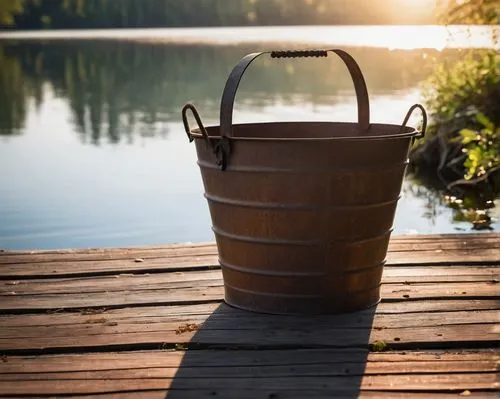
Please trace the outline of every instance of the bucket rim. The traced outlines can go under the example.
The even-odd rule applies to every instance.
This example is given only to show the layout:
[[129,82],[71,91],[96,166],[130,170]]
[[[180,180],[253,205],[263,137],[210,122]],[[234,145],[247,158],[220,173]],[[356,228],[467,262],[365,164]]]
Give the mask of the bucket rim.
[[[361,131],[356,135],[348,135],[325,137],[261,137],[233,136],[229,138],[232,141],[283,141],[287,142],[304,141],[353,141],[374,140],[397,139],[410,138],[420,136],[421,132],[415,128],[410,126],[403,126],[395,124],[371,123],[369,130],[372,126],[398,130],[396,133],[386,134],[367,134]],[[298,124],[303,125],[311,124],[318,125],[334,125],[341,126],[349,125],[359,127],[357,123],[353,122],[305,121],[289,121],[285,122],[261,122],[233,124],[233,127],[269,126],[276,125],[294,125]],[[196,139],[206,139],[199,128],[193,128],[191,132],[192,137]],[[220,130],[220,125],[211,125],[204,128],[209,132],[215,130]],[[220,135],[209,135],[209,140],[219,140],[225,136]]]

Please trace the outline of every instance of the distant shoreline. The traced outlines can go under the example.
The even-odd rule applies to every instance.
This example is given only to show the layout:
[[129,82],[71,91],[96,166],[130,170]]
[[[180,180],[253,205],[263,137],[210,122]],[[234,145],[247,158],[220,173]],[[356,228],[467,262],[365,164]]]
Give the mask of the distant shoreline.
[[238,45],[245,44],[284,44],[310,46],[386,47],[392,49],[434,49],[441,50],[447,48],[499,48],[492,38],[492,33],[500,30],[500,25],[489,26],[481,25],[462,26],[422,25],[358,25],[312,26],[302,25],[296,26],[221,27],[185,28],[147,28],[64,30],[22,31],[0,31],[0,41],[28,41],[105,40],[118,40],[151,43],[170,44]]

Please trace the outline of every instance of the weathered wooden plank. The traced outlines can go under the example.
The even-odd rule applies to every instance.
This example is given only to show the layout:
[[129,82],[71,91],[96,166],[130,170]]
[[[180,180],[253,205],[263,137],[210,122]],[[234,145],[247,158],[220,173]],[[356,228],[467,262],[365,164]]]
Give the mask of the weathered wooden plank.
[[164,367],[148,367],[142,366],[138,368],[87,370],[83,371],[63,372],[8,373],[0,372],[0,381],[14,381],[73,380],[123,379],[132,378],[197,378],[201,377],[208,378],[279,378],[283,377],[300,378],[305,376],[312,377],[327,377],[399,374],[437,373],[469,373],[496,372],[496,361],[472,361],[468,365],[461,361],[448,361],[444,360],[431,362],[369,362],[365,364],[362,360],[352,361],[346,358],[344,363],[308,364],[265,365],[261,364],[257,368],[253,365],[249,364],[242,366],[227,366],[220,364],[211,367],[197,366],[188,356],[176,366]]
[[[198,271],[149,274],[119,274],[111,276],[102,276],[44,279],[6,280],[0,282],[0,295],[13,295],[12,292],[18,295],[41,293],[95,292],[108,291],[126,291],[138,289],[154,289],[173,288],[185,286],[192,286],[195,281],[206,285],[210,281],[214,281],[220,286],[222,279],[220,270]],[[399,267],[385,268],[382,283],[408,284],[417,283],[434,283],[449,282],[453,283],[472,282],[500,283],[500,267],[454,267],[450,266],[438,267],[425,266],[420,268],[406,267]]]
[[[133,265],[144,264],[141,268],[134,266],[134,273],[129,273],[126,266],[121,270],[117,264],[105,272],[102,268],[95,272],[89,272],[79,276],[78,266],[73,264],[59,263],[65,270],[58,269],[56,273],[51,274],[48,270],[43,271],[45,264],[21,265],[10,265],[0,266],[0,287],[0,291],[5,290],[11,291],[12,286],[16,285],[21,287],[29,284],[31,280],[42,278],[47,281],[39,284],[47,284],[55,278],[66,278],[69,283],[82,281],[86,278],[109,275],[115,278],[123,278],[127,277],[134,278],[134,282],[145,275],[152,274],[162,279],[176,279],[176,281],[201,279],[208,275],[217,275],[218,266],[211,267],[210,274],[205,270],[192,270],[180,267],[178,263],[162,268],[150,268],[149,262],[135,263]],[[500,262],[498,266],[479,266],[475,265],[445,266],[428,265],[419,267],[413,266],[393,266],[389,265],[384,268],[384,282],[404,282],[410,280],[414,282],[441,282],[452,281],[456,282],[500,280]],[[186,264],[192,266],[198,261],[189,260]],[[73,272],[68,272],[67,267],[73,268]],[[112,263],[116,261],[103,262]]]
[[201,246],[192,246],[188,245],[184,247],[181,246],[173,248],[146,248],[106,249],[94,249],[75,251],[66,251],[46,253],[40,253],[36,252],[20,254],[12,254],[6,251],[0,255],[0,264],[18,264],[35,263],[58,262],[71,262],[78,263],[84,261],[123,260],[134,260],[138,258],[148,259],[171,258],[181,258],[213,255],[217,255],[217,249],[215,244]]
[[[159,272],[168,271],[184,271],[194,269],[220,268],[217,255],[211,255],[203,255],[171,257],[149,258],[145,255],[140,258],[131,257],[133,258],[118,260],[69,261],[13,264],[0,264],[0,278],[16,278],[27,277],[34,278],[66,276],[81,276],[97,274],[103,275],[108,274],[131,273]],[[135,260],[140,259],[140,263]]]
[[149,290],[139,290],[131,292],[108,292],[94,293],[90,295],[87,293],[77,293],[37,295],[0,295],[0,311],[15,310],[39,310],[76,309],[87,307],[110,307],[140,305],[165,305],[216,302],[221,302],[224,291],[222,285],[213,287],[209,287],[200,285],[198,288],[185,288]]
[[[187,250],[180,253],[160,252],[153,250],[130,254],[128,253],[114,255],[105,253],[101,255],[97,253],[80,254],[79,259],[72,257],[68,254],[51,255],[51,259],[40,261],[38,255],[27,256],[23,254],[21,263],[17,262],[6,255],[0,258],[0,264],[6,266],[5,270],[2,275],[9,273],[22,275],[23,270],[29,271],[28,275],[46,275],[80,273],[101,273],[119,271],[175,269],[179,270],[197,267],[219,266],[216,248],[211,246],[209,251],[201,246],[195,253],[191,253]],[[411,265],[432,264],[443,263],[448,264],[470,262],[500,263],[500,248],[495,248],[485,243],[485,248],[481,249],[464,250],[456,251],[438,249],[434,250],[416,250],[412,251],[389,249],[387,260],[388,265]],[[136,262],[139,258],[143,262]]]
[[[30,256],[34,254],[48,255],[57,254],[99,253],[124,252],[128,251],[164,249],[175,250],[179,249],[205,247],[212,247],[216,245],[213,241],[208,241],[204,242],[191,242],[175,243],[155,245],[144,245],[120,247],[77,248],[47,249],[9,250],[11,249],[0,249],[0,256],[15,255],[26,255]],[[470,236],[468,235],[445,234],[443,237],[453,240],[461,236]],[[471,239],[477,239],[477,234],[470,234]],[[492,233],[486,233],[484,237],[489,237]],[[418,238],[420,235],[411,235],[410,237]],[[431,235],[427,235],[424,237],[431,237]]]
[[429,264],[442,264],[451,265],[463,263],[497,264],[500,262],[500,249],[496,248],[486,248],[482,249],[461,250],[447,251],[438,250],[434,251],[396,252],[391,252],[387,257],[388,263],[394,265],[407,265],[412,264],[417,266]]
[[[487,324],[500,323],[500,310],[469,312],[448,312],[444,314],[440,312],[416,314],[378,314],[374,316],[372,311],[358,312],[355,316],[347,315],[306,317],[303,321],[298,321],[292,316],[282,316],[278,318],[267,316],[260,316],[238,311],[232,312],[225,312],[217,310],[217,315],[188,315],[184,316],[164,314],[157,314],[153,317],[131,315],[127,317],[118,317],[104,313],[95,316],[83,315],[73,317],[74,323],[55,324],[43,323],[47,318],[39,317],[39,325],[31,325],[29,329],[23,329],[18,325],[9,326],[6,322],[0,331],[0,339],[8,340],[49,336],[52,338],[78,335],[89,336],[105,333],[102,327],[113,327],[113,334],[139,332],[145,332],[154,330],[174,332],[185,323],[201,325],[208,321],[207,329],[230,329],[233,323],[239,324],[235,330],[254,328],[257,322],[260,328],[274,329],[282,328],[284,324],[294,329],[302,329],[309,324],[313,324],[318,328],[359,328],[364,329],[368,328],[381,329],[443,326],[473,324]],[[63,313],[59,318],[65,318]],[[13,316],[18,319],[23,316]]]
[[[307,317],[282,316],[278,317],[241,311],[222,304],[210,312],[197,312],[195,308],[191,313],[185,314],[170,313],[170,308],[161,307],[146,309],[141,314],[139,309],[123,309],[105,312],[95,315],[82,314],[24,315],[1,317],[3,326],[0,332],[0,351],[74,348],[128,346],[158,347],[184,343],[208,345],[279,346],[295,345],[299,346],[366,346],[371,342],[379,340],[398,347],[412,347],[417,343],[422,347],[433,347],[439,344],[445,347],[454,347],[458,344],[471,344],[495,342],[500,324],[500,310],[468,312],[452,312],[374,314],[375,308],[353,314]],[[29,317],[38,324],[26,326]],[[194,326],[189,332],[182,328],[187,325]]]
[[[474,234],[453,236],[443,235],[428,236],[422,235],[411,237],[401,236],[392,238],[389,247],[389,262],[395,262],[418,261],[415,257],[415,252],[419,253],[419,257],[429,258],[435,256],[431,262],[437,262],[442,258],[446,259],[455,258],[459,261],[461,256],[468,255],[471,261],[495,258],[500,261],[500,234],[496,233],[489,234]],[[205,243],[200,245],[192,244],[158,247],[127,248],[109,249],[95,249],[56,251],[4,252],[0,254],[0,264],[55,262],[72,261],[70,262],[113,260],[133,260],[137,258],[150,259],[177,257],[190,257],[213,255],[217,254],[216,246],[212,243]],[[396,259],[391,259],[394,254]]]
[[130,292],[122,291],[93,293],[91,296],[87,293],[68,293],[26,295],[0,295],[0,311],[15,310],[48,310],[65,309],[89,307],[110,307],[138,305],[164,305],[198,303],[203,303],[211,301],[220,302],[224,292],[222,285],[216,286],[206,286],[200,284],[198,288],[169,288],[153,290],[137,290]]
[[[98,399],[174,399],[178,398],[187,399],[213,398],[230,399],[271,399],[275,398],[286,399],[303,399],[305,396],[304,392],[293,390],[268,390],[264,389],[256,390],[248,390],[243,391],[232,388],[212,390],[191,390],[173,391],[159,390],[112,393],[108,394],[100,394]],[[314,399],[330,399],[334,397],[382,399],[402,399],[425,398],[442,399],[461,398],[460,393],[428,393],[418,392],[360,391],[355,390],[339,392],[339,391],[332,392],[326,389],[322,389],[315,388],[307,391],[306,397]],[[499,399],[497,393],[485,391],[473,391],[465,390],[466,394],[465,396],[469,398],[494,398]],[[94,399],[96,396],[79,395],[77,399]],[[58,399],[75,398],[74,396],[63,396],[57,395]]]
[[187,351],[142,351],[95,353],[30,356],[6,356],[0,366],[0,374],[13,373],[34,373],[38,374],[49,373],[113,370],[127,370],[143,368],[178,368],[182,365],[186,368],[240,367],[259,366],[265,367],[286,366],[321,366],[326,369],[346,363],[366,363],[370,374],[387,373],[399,373],[401,367],[406,367],[409,373],[431,371],[436,367],[445,369],[440,363],[454,365],[445,371],[483,372],[495,371],[495,365],[500,359],[500,354],[494,350],[430,351],[407,351],[369,352],[365,349],[326,349],[247,350],[207,350]]
[[[31,257],[33,255],[64,255],[87,254],[99,254],[122,253],[139,251],[162,250],[176,251],[191,250],[196,250],[203,247],[215,247],[215,242],[212,241],[194,243],[190,242],[177,243],[160,245],[146,245],[119,247],[101,247],[79,248],[48,249],[18,250],[0,249],[0,257],[4,256],[8,257],[11,255],[27,256]],[[455,240],[454,235],[443,235],[451,240]],[[477,240],[476,234],[470,235],[471,240]],[[492,237],[490,233],[485,235],[486,241]],[[418,234],[413,237],[418,238]]]
[[135,378],[131,374],[129,378],[107,379],[69,380],[17,381],[0,381],[0,391],[5,395],[13,394],[22,395],[53,395],[69,393],[80,394],[115,392],[135,390],[140,391],[166,389],[185,390],[202,389],[211,390],[226,389],[230,385],[236,386],[241,390],[247,390],[292,389],[304,392],[321,387],[333,394],[341,392],[351,391],[359,386],[363,390],[414,391],[459,391],[470,389],[494,390],[498,388],[497,375],[493,373],[453,373],[451,374],[422,374],[400,375],[396,378],[392,375],[369,375],[362,378],[355,376],[310,377],[308,376],[291,378],[287,377],[237,378],[167,378]]
[[[64,260],[48,262],[8,263],[0,263],[0,278],[43,277],[78,276],[97,274],[103,275],[108,274],[157,272],[168,271],[182,271],[196,269],[219,268],[218,258],[216,254],[205,254],[170,257],[166,256],[155,258],[143,253],[141,258],[131,257],[119,260],[84,260],[80,261]],[[482,253],[464,254],[465,253],[455,254],[428,252],[392,252],[388,254],[388,262],[387,267],[404,265],[409,266],[432,265],[440,264],[469,266],[474,263],[479,264],[500,264],[500,251],[489,249]],[[135,260],[140,258],[141,262]]]
[[212,280],[217,287],[222,283],[222,276],[220,270],[212,271],[200,271],[183,273],[139,274],[134,275],[124,274],[109,276],[54,279],[28,280],[12,280],[0,281],[0,296],[14,292],[18,295],[49,293],[55,294],[60,293],[80,292],[87,293],[107,291],[126,291],[138,289],[168,289],[182,287],[191,287],[200,284],[200,286],[208,286]]
[[[205,271],[205,275],[215,277],[197,281],[162,282],[163,275],[140,276],[141,280],[145,278],[148,283],[139,284],[136,279],[101,277],[97,277],[82,279],[76,287],[71,285],[69,279],[63,279],[51,281],[41,280],[36,280],[16,285],[3,284],[3,290],[0,294],[0,310],[46,309],[123,306],[133,305],[199,303],[211,301],[221,301],[223,297],[223,280],[215,278],[220,271]],[[475,298],[495,298],[499,296],[499,285],[493,281],[488,282],[479,282],[451,283],[442,282],[438,284],[424,283],[383,284],[381,288],[381,295],[384,300],[412,299]],[[24,290],[37,288],[36,292],[31,293]]]
[[[500,311],[483,311],[474,313],[466,312],[453,312],[428,314],[378,315],[373,316],[370,312],[361,312],[355,317],[342,315],[326,317],[311,317],[300,324],[290,317],[282,317],[277,320],[269,317],[245,317],[245,315],[219,315],[208,319],[208,324],[203,328],[210,329],[230,329],[233,323],[238,323],[238,329],[251,329],[257,322],[260,328],[274,329],[280,328],[285,324],[294,329],[303,329],[309,324],[314,324],[317,328],[338,329],[365,329],[369,328],[380,329],[406,328],[413,327],[431,327],[476,324],[492,324],[500,322]],[[9,340],[19,340],[41,337],[59,338],[81,336],[89,339],[94,335],[105,333],[119,334],[147,332],[152,330],[169,332],[171,335],[185,324],[195,324],[201,326],[207,321],[207,316],[203,315],[180,316],[132,317],[127,318],[105,317],[101,314],[96,316],[81,316],[79,322],[72,324],[51,324],[32,326],[28,329],[22,329],[18,326],[12,326],[4,325],[0,331],[0,340],[7,344]],[[106,330],[106,327],[115,328]]]
[[[97,258],[93,260],[84,260],[64,259],[65,254],[58,255],[54,254],[55,260],[51,261],[38,262],[35,258],[23,255],[24,263],[3,262],[0,257],[0,279],[11,278],[74,276],[98,274],[139,273],[169,271],[180,271],[194,269],[218,268],[218,260],[215,249],[210,253],[203,253],[201,246],[198,254],[185,255],[178,255],[166,254],[162,256],[155,256],[153,250],[132,256],[128,255],[123,259],[108,259],[93,253],[87,254]],[[490,248],[481,250],[453,252],[437,250],[429,251],[393,251],[388,253],[388,261],[387,268],[399,265],[434,265],[438,264],[455,265],[466,265],[474,263],[500,264],[500,248]],[[3,260],[7,259],[5,254]]]
[[[423,244],[434,245],[438,241],[447,248],[456,248],[457,245],[465,246],[473,244],[479,245],[486,242],[498,243],[498,232],[473,232],[475,233],[443,234],[413,234],[405,235],[393,233],[391,237],[391,245],[419,245]],[[110,252],[116,252],[157,249],[159,250],[168,249],[179,249],[215,246],[213,241],[192,243],[190,242],[158,245],[150,246],[131,246],[123,247],[101,248],[63,249],[36,250],[0,250],[0,256],[5,255],[21,255],[44,254],[73,254],[95,252],[95,253]]]
[[494,278],[500,276],[500,264],[497,266],[482,266],[472,265],[450,266],[451,265],[441,266],[427,265],[419,267],[411,266],[392,266],[390,265],[384,268],[384,282],[389,278],[400,278],[414,277],[416,282],[421,282],[416,278],[421,278],[426,279],[435,278],[436,282],[445,281],[438,279],[446,278],[457,279],[453,281],[461,281],[458,279],[474,277],[482,278],[487,277]]
[[[207,318],[217,310],[217,317],[229,317],[236,321],[242,318],[247,319],[255,317],[252,313],[240,312],[227,306],[222,306],[219,302],[193,305],[160,306],[114,309],[83,309],[73,312],[64,312],[10,315],[0,315],[0,326],[21,328],[25,327],[74,326],[90,324],[99,319],[102,323],[111,322],[109,323],[138,319],[142,320],[146,324],[152,323],[163,317],[168,317],[172,320],[182,321],[198,318],[202,316]],[[383,302],[377,305],[376,312],[377,316],[386,315],[398,315],[414,317],[422,313],[461,312],[500,311],[500,302],[496,300],[428,300],[421,301]],[[279,316],[283,319],[294,316]],[[365,314],[360,311],[360,315]]]
[[164,348],[171,347],[175,344],[188,344],[192,346],[267,347],[341,347],[345,348],[357,346],[365,347],[376,341],[384,341],[388,348],[453,348],[494,345],[498,337],[499,326],[496,324],[496,330],[489,324],[472,324],[467,325],[424,327],[414,331],[404,328],[394,328],[382,330],[367,330],[350,328],[340,329],[326,329],[322,332],[300,331],[286,331],[281,329],[274,331],[224,329],[220,330],[205,329],[201,332],[189,332],[178,334],[172,330],[158,330],[139,332],[118,332],[110,326],[103,326],[100,332],[91,336],[81,336],[53,337],[49,336],[25,339],[20,339],[13,343],[12,339],[0,341],[0,349],[6,353],[16,353],[21,350],[58,352],[69,347],[75,350],[91,350],[97,348],[113,349]]

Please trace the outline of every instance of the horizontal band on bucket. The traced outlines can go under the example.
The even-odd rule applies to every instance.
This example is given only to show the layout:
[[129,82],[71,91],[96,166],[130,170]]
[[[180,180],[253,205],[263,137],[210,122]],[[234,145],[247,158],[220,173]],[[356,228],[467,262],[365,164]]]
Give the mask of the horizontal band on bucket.
[[[421,132],[410,126],[406,126],[384,123],[369,123],[369,130],[359,131],[359,124],[355,122],[309,121],[269,121],[267,122],[260,122],[232,124],[232,127],[238,130],[244,128],[253,132],[266,130],[266,132],[259,136],[255,135],[242,135],[241,131],[229,138],[233,141],[237,142],[290,143],[324,142],[339,141],[344,142],[355,141],[359,142],[376,141],[382,141],[386,142],[390,139],[394,140],[403,139],[410,139],[421,134]],[[311,136],[307,135],[300,137],[292,137],[284,135],[279,136],[267,133],[273,128],[286,127],[299,128],[303,131],[308,131],[315,130],[319,128],[327,128],[331,131],[340,131],[351,130],[350,134],[344,135]],[[220,125],[205,126],[210,140],[215,140],[221,139]],[[196,139],[206,140],[205,135],[201,132],[199,127],[194,127],[190,133]],[[386,133],[374,133],[375,130],[381,131]],[[388,130],[395,131],[389,133]]]
[[355,239],[341,239],[325,241],[323,240],[295,240],[275,239],[244,236],[226,232],[214,226],[211,228],[215,234],[220,236],[238,241],[274,245],[306,246],[333,246],[337,243],[348,244],[355,244],[377,239],[388,235],[392,233],[393,228],[391,228],[374,236]]
[[350,275],[358,273],[365,272],[372,269],[382,268],[385,266],[386,262],[385,258],[383,261],[376,264],[361,268],[348,270],[343,271],[343,274]]
[[362,311],[374,308],[382,301],[379,295],[377,300],[361,307],[353,307],[338,309],[331,311],[327,311],[316,309],[317,310],[305,309],[297,310],[295,309],[286,311],[282,309],[277,310],[273,307],[264,309],[261,307],[256,308],[247,305],[234,302],[226,296],[225,303],[230,306],[237,309],[253,312],[259,314],[290,316],[323,317],[336,317],[348,314],[353,312]]
[[[259,292],[238,287],[236,287],[224,281],[224,285],[232,290],[242,292],[248,294],[259,296],[273,297],[290,298],[305,298],[314,299],[325,298],[334,299],[339,298],[337,299],[341,300],[345,299],[345,292],[340,295],[330,295],[326,296],[324,295],[302,294],[295,294],[273,293]],[[365,292],[369,292],[380,288],[381,284],[382,283],[366,288],[355,291],[351,291],[348,293],[354,295]]]
[[284,277],[282,278],[290,277],[294,278],[313,277],[324,277],[328,275],[327,273],[313,272],[286,272],[270,270],[266,270],[244,267],[231,264],[225,261],[219,257],[219,262],[223,268],[225,268],[239,272],[250,274],[266,276],[271,277]]
[[398,195],[396,199],[391,200],[378,203],[363,205],[320,205],[298,204],[293,204],[271,203],[252,201],[232,199],[205,193],[204,196],[210,202],[233,206],[264,209],[283,210],[285,211],[290,210],[308,210],[312,211],[317,210],[335,210],[364,209],[369,209],[381,207],[397,203],[401,199],[401,195]]
[[[259,275],[273,277],[290,277],[294,278],[307,277],[326,277],[332,275],[327,272],[292,272],[285,272],[244,267],[231,264],[225,261],[219,257],[219,262],[221,266],[231,270],[248,274]],[[343,275],[350,275],[358,273],[365,272],[372,269],[376,269],[385,266],[386,260],[385,260],[376,264],[361,268],[344,270],[340,273]],[[328,265],[322,265],[326,268]]]
[[[229,161],[229,166],[223,173],[234,172],[257,173],[333,173],[337,174],[342,173],[348,173],[364,171],[372,173],[376,171],[380,172],[406,168],[409,163],[408,158],[405,162],[386,165],[379,167],[372,165],[360,167],[361,166],[352,166],[348,168],[316,168],[305,165],[301,165],[296,168],[287,168],[247,166],[237,166],[233,165]],[[213,162],[207,162],[202,160],[198,160],[197,163],[200,168],[211,169],[220,171],[220,166],[216,162],[215,157]]]
[[242,292],[248,294],[260,296],[269,296],[285,298],[299,298],[318,299],[323,297],[322,295],[312,294],[295,294],[273,293],[268,293],[255,291],[236,287],[230,284],[226,281],[224,281],[224,285],[232,290]]

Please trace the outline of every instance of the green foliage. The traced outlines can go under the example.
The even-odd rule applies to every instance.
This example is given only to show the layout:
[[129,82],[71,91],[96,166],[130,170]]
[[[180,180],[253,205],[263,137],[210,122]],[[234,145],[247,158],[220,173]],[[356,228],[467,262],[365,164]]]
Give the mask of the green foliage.
[[[434,73],[428,80],[424,89],[424,96],[433,118],[435,131],[442,125],[451,122],[456,125],[459,118],[458,125],[474,121],[476,114],[483,113],[482,119],[488,118],[492,120],[493,124],[498,125],[500,121],[500,54],[494,50],[487,50],[483,51],[468,51],[461,60],[450,64],[439,64]],[[500,24],[500,17],[497,0],[440,0],[439,4],[443,10],[440,18],[442,22],[449,24],[468,24],[472,23],[483,24]],[[449,130],[455,130],[448,126],[444,126]],[[491,34],[496,35],[494,28]]]
[[483,127],[477,130],[469,129],[462,129],[460,133],[463,150],[467,155],[464,165],[467,171],[464,179],[469,180],[476,178],[480,178],[500,168],[500,127],[496,127],[483,113],[476,114],[476,120]]
[[425,84],[424,89],[424,96],[434,122],[432,127],[435,131],[442,127],[449,128],[449,125],[466,124],[469,120],[474,119],[474,114],[480,111],[493,120],[496,125],[500,120],[500,92],[500,55],[494,51],[480,51],[467,54],[462,60],[438,65],[435,71]]
[[387,344],[385,341],[381,340],[378,340],[371,343],[370,343],[369,347],[370,351],[375,352],[382,352],[386,350],[388,345]]
[[44,27],[49,28],[47,27],[51,27],[50,26],[52,19],[50,16],[46,15],[42,15],[40,19],[40,20]]
[[18,134],[23,127],[26,115],[27,104],[26,99],[27,95],[26,88],[23,83],[24,79],[20,60],[5,54],[4,48],[0,45],[0,135],[6,132],[10,134]]
[[[463,182],[482,182],[488,179],[498,168],[500,149],[500,130],[495,127],[500,125],[500,54],[494,50],[465,51],[463,58],[457,62],[438,65],[435,71],[425,84],[424,95],[431,119],[431,123],[429,127],[430,137],[422,146],[427,153],[438,154],[440,159],[436,163],[440,179],[443,180],[447,170],[456,170],[457,159],[463,162],[463,174],[448,182],[448,186]],[[488,24],[499,24],[498,2],[491,0],[442,0],[439,5],[445,6],[441,18],[444,23],[465,24],[469,23]],[[494,39],[496,42],[496,34],[493,28]],[[455,154],[458,148],[460,155]]]
[[[489,174],[498,170],[500,151],[500,130],[494,126],[500,126],[500,55],[494,51],[483,51],[466,55],[462,60],[450,65],[446,64],[439,65],[436,70],[426,83],[424,94],[432,121],[428,131],[435,136],[445,138],[453,148],[457,143],[462,146],[462,152],[466,154],[463,164],[464,168],[463,178],[470,181],[478,178],[485,179]],[[447,163],[451,164],[456,160],[450,158]]]
[[500,19],[500,14],[498,10],[498,0],[439,0],[440,14],[440,19],[448,24],[477,24],[482,25],[486,24],[491,25],[495,25],[499,23]]
[[23,12],[23,0],[0,0],[0,25],[14,25],[14,15]]
[[[456,221],[469,221],[475,229],[488,229],[491,223],[488,208],[492,207],[500,189],[500,54],[494,50],[462,50],[462,56],[458,61],[442,63],[438,63],[434,71],[425,83],[423,93],[430,119],[427,137],[414,148],[411,155],[411,163],[413,171],[430,185],[439,189],[446,189],[452,201],[444,201],[454,210]],[[494,9],[498,2],[487,0],[447,0],[440,3],[447,6],[442,21],[446,23],[469,23],[498,24],[499,13]],[[491,31],[496,42],[495,29]]]

